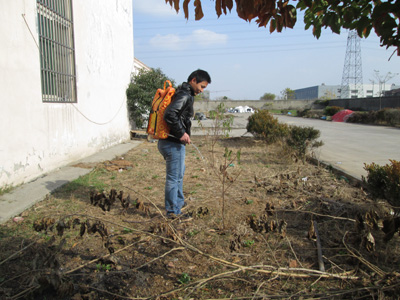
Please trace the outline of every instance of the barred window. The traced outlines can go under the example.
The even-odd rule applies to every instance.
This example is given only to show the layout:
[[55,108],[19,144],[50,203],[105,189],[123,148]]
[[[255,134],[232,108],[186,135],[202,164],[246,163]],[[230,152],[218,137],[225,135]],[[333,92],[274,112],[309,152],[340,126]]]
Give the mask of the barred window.
[[72,102],[77,102],[76,91],[75,51],[74,46],[73,16],[72,11],[72,0],[37,0],[38,22],[39,40],[41,73],[42,95],[42,102],[55,102],[59,103]]

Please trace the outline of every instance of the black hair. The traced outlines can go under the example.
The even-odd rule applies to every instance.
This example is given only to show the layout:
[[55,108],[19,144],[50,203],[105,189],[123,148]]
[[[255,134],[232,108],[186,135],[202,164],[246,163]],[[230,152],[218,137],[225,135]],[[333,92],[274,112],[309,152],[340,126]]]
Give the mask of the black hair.
[[187,82],[189,82],[194,78],[195,78],[197,83],[199,83],[203,81],[206,81],[207,83],[211,83],[211,79],[210,75],[206,71],[199,69],[197,70],[192,72],[189,76]]

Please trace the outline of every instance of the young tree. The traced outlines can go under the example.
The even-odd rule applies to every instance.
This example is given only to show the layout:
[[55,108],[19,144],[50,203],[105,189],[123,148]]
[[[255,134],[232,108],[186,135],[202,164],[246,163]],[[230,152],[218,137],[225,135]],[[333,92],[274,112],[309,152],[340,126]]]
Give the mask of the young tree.
[[265,93],[261,98],[260,96],[260,100],[275,100],[276,96],[275,94],[269,93]]
[[203,92],[199,94],[194,97],[194,101],[209,101],[210,99],[210,91],[207,90],[203,91]]
[[[329,27],[335,33],[339,34],[342,28],[346,29],[357,30],[359,37],[368,37],[373,27],[380,40],[380,45],[388,47],[393,46],[397,48],[397,54],[400,55],[400,50],[399,1],[395,0],[379,1],[360,0],[356,1],[349,0],[337,1],[298,0],[296,7],[291,5],[289,0],[234,0],[236,3],[236,10],[239,17],[249,22],[255,18],[259,27],[266,27],[269,23],[269,30],[272,34],[273,31],[281,32],[284,27],[293,28],[297,19],[297,10],[304,11],[304,21],[306,30],[313,26],[312,34],[318,39],[321,34],[321,29]],[[231,11],[233,7],[233,0],[215,0],[215,8],[218,18],[223,12],[226,16],[228,10]],[[204,15],[201,4],[202,0],[194,0],[195,12],[195,19],[200,20]],[[183,7],[185,18],[189,18],[188,4],[191,0],[183,0]],[[178,13],[180,0],[164,0],[172,6],[173,6]]]
[[152,69],[149,71],[141,69],[138,74],[134,76],[126,92],[127,98],[127,103],[130,120],[139,128],[142,127],[150,111],[153,98],[158,88],[163,88],[165,80],[170,80],[173,85],[176,83],[173,79],[169,78],[159,69]]
[[283,100],[288,100],[295,99],[295,91],[289,88],[285,88],[285,89],[281,91],[281,96]]

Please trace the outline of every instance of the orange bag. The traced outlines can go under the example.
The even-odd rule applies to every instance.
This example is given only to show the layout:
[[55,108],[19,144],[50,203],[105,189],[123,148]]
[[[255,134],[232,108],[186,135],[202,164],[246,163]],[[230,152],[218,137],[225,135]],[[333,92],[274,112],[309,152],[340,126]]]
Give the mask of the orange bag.
[[[152,106],[148,122],[147,133],[153,137],[151,138],[158,139],[165,139],[168,137],[169,131],[168,125],[166,123],[163,118],[166,107],[171,103],[171,99],[175,92],[175,88],[172,87],[172,83],[167,79],[164,83],[164,89],[158,89],[153,99]],[[167,82],[169,85],[167,88]]]

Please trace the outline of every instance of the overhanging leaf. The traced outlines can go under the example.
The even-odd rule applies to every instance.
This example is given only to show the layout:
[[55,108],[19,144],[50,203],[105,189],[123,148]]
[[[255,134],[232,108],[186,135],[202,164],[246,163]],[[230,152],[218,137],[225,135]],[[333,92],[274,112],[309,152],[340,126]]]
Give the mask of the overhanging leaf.
[[[313,26],[313,35],[319,39],[322,27],[330,27],[333,33],[340,33],[341,29],[356,29],[360,36],[367,37],[373,27],[380,40],[382,46],[395,46],[400,54],[400,29],[398,22],[400,15],[400,1],[389,0],[384,2],[380,1],[360,0],[356,1],[348,0],[322,0],[318,1],[306,0],[299,0],[296,7],[290,4],[289,0],[235,0],[236,4],[237,13],[240,18],[249,22],[255,18],[259,27],[266,27],[270,22],[269,31],[272,32],[276,30],[280,32],[284,27],[293,28],[296,22],[297,9],[301,10],[305,10],[304,17],[305,28],[306,30]],[[216,0],[215,8],[218,18],[222,13],[226,14],[228,8],[230,12],[233,7],[233,0]],[[195,12],[195,19],[200,20],[204,15],[201,4],[202,0],[194,0]],[[178,13],[179,9],[180,0],[165,0],[165,3],[170,4]],[[188,6],[191,0],[183,0],[183,7],[185,18],[189,19],[189,13]]]
[[186,20],[187,19],[189,19],[189,15],[188,6],[190,2],[190,0],[184,0],[183,5],[184,12]]
[[201,19],[205,16],[204,15],[201,4],[201,0],[195,0],[194,4],[195,8],[195,19],[196,21]]

